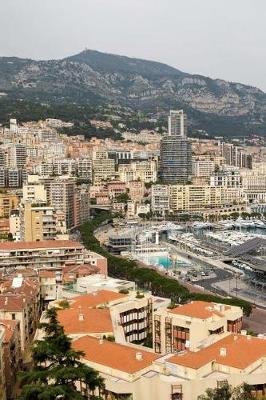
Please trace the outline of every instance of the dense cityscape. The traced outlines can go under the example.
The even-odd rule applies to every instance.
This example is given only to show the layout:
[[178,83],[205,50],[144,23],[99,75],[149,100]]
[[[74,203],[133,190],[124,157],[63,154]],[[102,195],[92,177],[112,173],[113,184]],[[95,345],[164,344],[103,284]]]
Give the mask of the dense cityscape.
[[1,2],[0,45],[0,400],[266,400],[266,87],[265,26],[266,2],[246,0],[185,0],[10,0]]
[[[114,120],[122,139],[101,139],[61,133],[61,129],[75,129],[73,122],[53,119],[20,123],[14,117],[0,130],[0,225],[1,229],[0,260],[1,277],[0,288],[0,342],[2,399],[26,398],[45,392],[42,379],[33,374],[45,373],[46,390],[51,385],[56,394],[46,398],[76,398],[74,392],[91,399],[204,399],[207,390],[236,391],[251,398],[262,397],[266,390],[265,373],[266,339],[265,333],[266,281],[265,269],[266,231],[266,148],[258,136],[230,140],[220,137],[193,138],[189,134],[189,121],[184,110],[169,110],[167,127],[156,127],[156,114],[152,119],[154,130],[129,128],[123,123],[117,123],[119,116],[88,122],[97,129],[114,129]],[[88,367],[96,371],[94,384],[86,378],[86,371],[68,378],[69,397],[61,391],[66,383],[54,383],[51,355],[45,359],[41,343],[53,343],[59,328],[63,330],[65,345],[69,346],[68,337],[77,356],[76,369]],[[60,361],[63,376],[68,367],[67,357]]]

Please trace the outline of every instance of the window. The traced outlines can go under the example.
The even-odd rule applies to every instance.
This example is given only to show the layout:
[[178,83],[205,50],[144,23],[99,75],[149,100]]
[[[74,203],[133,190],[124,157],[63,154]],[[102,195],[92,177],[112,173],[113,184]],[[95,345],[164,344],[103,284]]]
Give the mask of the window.
[[12,320],[15,320],[16,318],[16,314],[14,313],[11,314]]

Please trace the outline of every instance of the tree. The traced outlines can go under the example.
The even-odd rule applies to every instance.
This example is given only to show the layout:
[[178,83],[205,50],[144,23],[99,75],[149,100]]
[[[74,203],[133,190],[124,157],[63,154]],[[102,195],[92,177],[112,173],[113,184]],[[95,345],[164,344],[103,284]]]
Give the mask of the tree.
[[206,393],[198,398],[200,399],[198,400],[255,400],[255,398],[253,394],[252,393],[252,386],[248,385],[249,384],[244,383],[241,385],[234,388],[233,388],[227,383],[225,383],[225,384],[218,388],[214,389],[207,389]]
[[[101,397],[95,396],[96,390],[98,394],[104,387],[103,379],[99,376],[98,372],[91,368],[80,362],[83,352],[72,350],[71,343],[71,339],[65,335],[63,327],[58,322],[56,309],[52,308],[46,311],[46,316],[49,322],[42,323],[40,326],[45,332],[45,336],[43,340],[36,341],[33,346],[32,351],[33,368],[28,372],[21,373],[21,382],[22,392],[19,400],[54,400],[58,399],[71,400],[80,400],[89,398],[91,400],[101,399]],[[77,385],[85,389],[82,393],[78,390]]]

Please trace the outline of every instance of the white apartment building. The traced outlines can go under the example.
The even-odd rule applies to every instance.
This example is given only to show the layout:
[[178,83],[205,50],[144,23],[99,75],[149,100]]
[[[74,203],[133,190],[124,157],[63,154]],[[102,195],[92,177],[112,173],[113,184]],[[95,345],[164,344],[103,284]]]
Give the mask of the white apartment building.
[[151,189],[151,208],[153,212],[161,212],[159,213],[168,212],[170,209],[170,187],[167,185],[153,185]]
[[221,169],[214,174],[210,176],[210,185],[213,186],[217,187],[236,188],[240,188],[241,186],[241,179],[239,167],[229,166],[222,166]]
[[211,160],[192,160],[192,175],[195,177],[209,177],[214,173],[215,169],[215,162]]

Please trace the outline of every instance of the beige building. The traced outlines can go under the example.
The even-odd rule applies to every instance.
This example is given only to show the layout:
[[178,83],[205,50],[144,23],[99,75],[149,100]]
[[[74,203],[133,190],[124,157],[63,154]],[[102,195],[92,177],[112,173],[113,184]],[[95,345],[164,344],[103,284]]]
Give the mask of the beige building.
[[234,205],[245,203],[242,190],[238,188],[231,188],[206,186],[186,185],[171,185],[170,188],[170,208],[173,212],[180,211],[199,211],[208,208],[221,208],[225,207],[229,205],[236,204]]
[[4,218],[9,218],[11,210],[15,209],[17,208],[19,203],[19,197],[11,193],[0,193],[0,218],[6,217]]
[[29,183],[25,185],[23,185],[23,201],[30,201],[38,203],[39,202],[44,202],[44,204],[47,200],[47,193],[45,189],[44,185],[41,184],[35,181],[36,182]]
[[161,309],[154,313],[154,331],[153,336],[155,353],[172,353],[189,349],[193,351],[203,344],[213,340],[213,337],[221,335],[227,332],[239,333],[241,329],[243,313],[239,307],[229,306],[221,304],[212,303],[208,303],[201,301],[196,301],[171,309]]
[[21,239],[27,242],[47,240],[51,240],[55,239],[57,231],[56,226],[55,212],[53,207],[49,207],[41,204],[35,205],[30,202],[26,202],[21,210]]
[[[148,294],[143,295],[130,290],[128,294],[105,290],[99,291],[69,299],[70,308],[58,310],[58,319],[72,339],[74,348],[83,352],[82,362],[98,371],[104,379],[105,388],[101,395],[106,399],[141,400],[145,399],[162,400],[198,400],[198,396],[203,394],[207,388],[215,388],[226,381],[234,386],[245,382],[254,386],[254,394],[266,394],[266,340],[248,336],[241,328],[243,312],[240,308],[216,303],[194,302],[168,310],[170,301],[166,299],[156,298]],[[152,328],[154,333],[154,349],[143,346]],[[59,300],[49,304],[52,306],[60,304]],[[43,334],[40,330],[36,338],[41,338]],[[113,342],[104,339],[111,335]],[[80,391],[84,388],[79,386]]]
[[157,181],[157,177],[158,169],[157,161],[153,160],[149,160],[147,161],[134,161],[129,164],[119,164],[118,169],[119,179],[123,182],[128,183],[132,181],[141,181],[146,183],[155,182]]
[[97,159],[93,159],[93,180],[94,184],[101,181],[110,179],[115,177],[116,172],[115,171],[115,160],[107,158],[101,158]]

